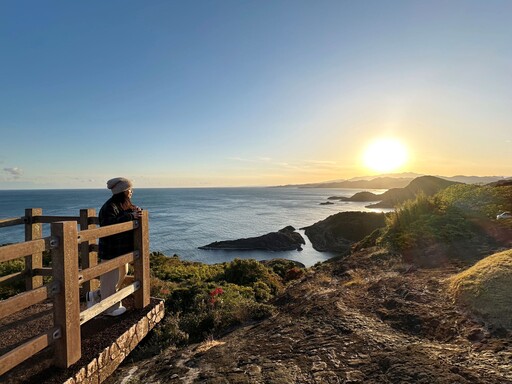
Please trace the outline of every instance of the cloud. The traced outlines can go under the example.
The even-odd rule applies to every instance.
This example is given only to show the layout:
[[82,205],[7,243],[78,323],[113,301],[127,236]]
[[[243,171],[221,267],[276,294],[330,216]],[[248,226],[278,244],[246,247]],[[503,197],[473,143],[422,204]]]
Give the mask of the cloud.
[[17,167],[4,167],[3,169],[4,171],[12,176],[17,179],[18,178],[20,178],[23,173],[23,170]]

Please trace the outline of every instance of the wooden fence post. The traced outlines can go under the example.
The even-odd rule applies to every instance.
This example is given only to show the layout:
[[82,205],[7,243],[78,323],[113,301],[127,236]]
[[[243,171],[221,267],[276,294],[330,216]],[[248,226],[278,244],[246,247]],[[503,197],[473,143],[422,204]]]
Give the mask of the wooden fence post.
[[57,222],[51,224],[51,231],[52,241],[57,243],[52,246],[52,256],[53,280],[59,283],[59,291],[54,298],[54,320],[55,326],[60,328],[60,338],[56,340],[55,347],[55,363],[58,367],[67,368],[81,358],[80,308],[78,276],[78,238],[77,223],[73,221]]
[[140,288],[134,293],[135,303],[135,307],[140,309],[150,304],[150,273],[149,250],[149,228],[148,211],[144,210],[142,212],[142,216],[139,220],[139,226],[134,231],[134,249],[139,252],[139,257],[134,262],[134,277],[136,281],[140,281]]
[[[80,256],[82,270],[83,269],[89,268],[98,265],[98,256],[96,250],[90,250],[90,245],[94,245],[98,244],[96,239],[92,241],[85,241],[80,244]],[[97,227],[95,224],[91,224],[89,219],[96,216],[95,209],[80,209],[80,230],[93,229]],[[94,279],[84,283],[83,286],[85,292],[92,291],[98,289],[99,285],[98,279]]]
[[[42,260],[42,251],[25,257],[25,272],[26,274],[25,283],[27,291],[43,286],[43,280],[42,276],[33,276],[32,271],[37,268],[42,268],[43,265]],[[34,223],[34,218],[38,216],[42,216],[42,208],[32,208],[30,209],[25,209],[25,241],[28,241],[42,238],[42,223]]]

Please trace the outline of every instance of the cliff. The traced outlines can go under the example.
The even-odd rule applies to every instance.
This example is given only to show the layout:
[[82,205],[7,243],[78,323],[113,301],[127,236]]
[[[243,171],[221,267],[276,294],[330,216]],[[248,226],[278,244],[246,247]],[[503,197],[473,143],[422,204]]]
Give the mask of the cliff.
[[347,253],[350,249],[351,245],[372,233],[375,229],[384,227],[385,223],[385,216],[383,213],[363,212],[340,212],[329,217],[310,226],[303,228],[314,248],[318,251],[325,251]]

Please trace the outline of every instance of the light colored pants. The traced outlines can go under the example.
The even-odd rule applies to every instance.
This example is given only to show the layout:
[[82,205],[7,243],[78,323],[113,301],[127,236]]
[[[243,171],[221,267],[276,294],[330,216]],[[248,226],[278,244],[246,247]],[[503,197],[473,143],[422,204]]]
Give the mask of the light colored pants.
[[[100,292],[102,300],[103,300],[110,296],[118,291],[128,271],[128,263],[118,269],[115,269],[100,276]],[[113,311],[122,306],[122,302],[120,301],[109,308],[104,312],[109,312]]]

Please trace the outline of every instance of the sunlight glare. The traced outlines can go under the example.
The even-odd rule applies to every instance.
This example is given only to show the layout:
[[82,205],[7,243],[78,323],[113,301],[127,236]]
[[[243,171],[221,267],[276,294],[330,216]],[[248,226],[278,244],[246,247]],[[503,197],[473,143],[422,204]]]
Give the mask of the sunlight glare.
[[385,138],[387,139],[378,139],[369,144],[364,153],[364,163],[366,167],[373,171],[382,172],[387,172],[396,170],[406,163],[408,157],[406,148],[404,146],[399,140]]

